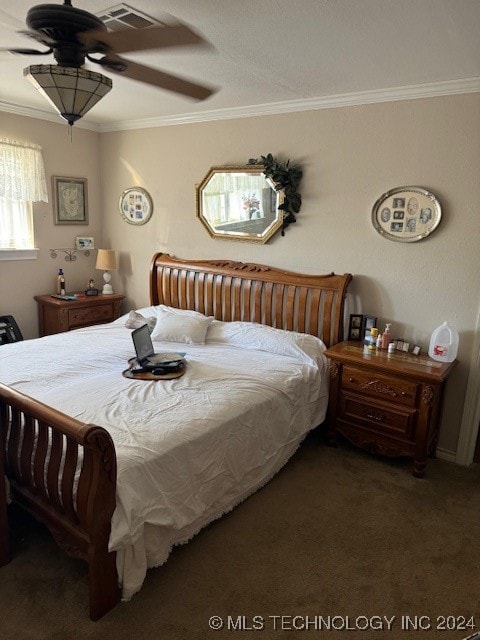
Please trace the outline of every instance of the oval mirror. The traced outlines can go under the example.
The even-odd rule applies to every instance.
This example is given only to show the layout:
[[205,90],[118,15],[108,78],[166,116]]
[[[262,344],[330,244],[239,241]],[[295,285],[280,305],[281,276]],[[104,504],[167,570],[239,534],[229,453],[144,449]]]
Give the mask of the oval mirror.
[[283,202],[283,191],[276,191],[273,182],[264,175],[263,165],[247,165],[239,167],[213,167],[196,188],[197,215],[212,237],[265,243],[283,226],[283,212],[279,207]]

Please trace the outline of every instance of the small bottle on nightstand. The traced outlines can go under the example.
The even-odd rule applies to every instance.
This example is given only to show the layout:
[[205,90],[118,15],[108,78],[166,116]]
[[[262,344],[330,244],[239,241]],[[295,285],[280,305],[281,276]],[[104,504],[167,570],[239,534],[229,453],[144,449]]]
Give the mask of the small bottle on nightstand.
[[382,341],[381,348],[384,349],[388,349],[390,343],[392,338],[392,333],[391,335],[390,329],[391,323],[386,323],[386,326],[383,334],[382,335]]
[[67,294],[66,293],[65,282],[65,278],[63,273],[63,269],[59,269],[56,286],[56,294],[63,295]]

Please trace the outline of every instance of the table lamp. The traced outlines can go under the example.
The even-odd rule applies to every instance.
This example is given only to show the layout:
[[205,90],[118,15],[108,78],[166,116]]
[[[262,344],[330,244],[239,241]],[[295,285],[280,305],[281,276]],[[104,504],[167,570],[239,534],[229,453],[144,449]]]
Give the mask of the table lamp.
[[106,249],[98,249],[96,264],[95,268],[105,271],[103,274],[104,284],[102,292],[104,295],[109,294],[113,294],[113,287],[110,285],[111,275],[108,271],[116,270],[116,256],[114,250]]

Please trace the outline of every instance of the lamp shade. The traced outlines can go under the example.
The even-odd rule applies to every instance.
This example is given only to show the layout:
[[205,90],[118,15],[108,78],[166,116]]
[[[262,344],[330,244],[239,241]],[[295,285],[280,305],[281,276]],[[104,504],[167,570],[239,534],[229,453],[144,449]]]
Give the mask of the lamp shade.
[[105,271],[109,271],[116,270],[116,258],[115,251],[108,249],[98,249],[96,264],[95,268],[100,269]]
[[112,87],[112,81],[101,74],[76,67],[64,67],[57,65],[32,65],[24,69],[24,75],[55,108],[70,125],[86,114]]

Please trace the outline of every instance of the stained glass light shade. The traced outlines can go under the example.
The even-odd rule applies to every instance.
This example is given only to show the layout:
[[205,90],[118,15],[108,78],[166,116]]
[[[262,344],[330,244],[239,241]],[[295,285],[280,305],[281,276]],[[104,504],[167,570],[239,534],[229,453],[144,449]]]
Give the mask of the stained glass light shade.
[[56,65],[32,65],[24,69],[24,76],[28,78],[42,95],[48,100],[68,123],[72,125],[83,116],[103,97],[113,88],[111,79],[101,74],[80,68],[72,67],[63,67]]

